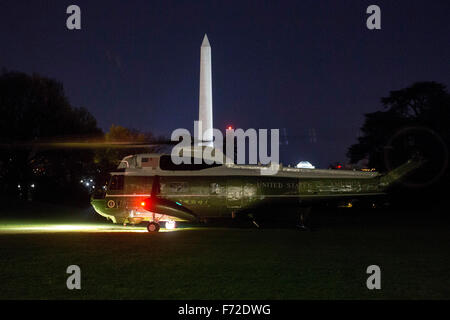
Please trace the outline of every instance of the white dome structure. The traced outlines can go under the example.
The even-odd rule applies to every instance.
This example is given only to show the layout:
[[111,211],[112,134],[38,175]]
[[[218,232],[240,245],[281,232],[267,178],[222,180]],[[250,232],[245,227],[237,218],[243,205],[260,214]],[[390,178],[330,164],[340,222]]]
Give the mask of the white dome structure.
[[296,166],[296,168],[311,169],[315,169],[315,165],[314,167],[309,161],[300,161]]

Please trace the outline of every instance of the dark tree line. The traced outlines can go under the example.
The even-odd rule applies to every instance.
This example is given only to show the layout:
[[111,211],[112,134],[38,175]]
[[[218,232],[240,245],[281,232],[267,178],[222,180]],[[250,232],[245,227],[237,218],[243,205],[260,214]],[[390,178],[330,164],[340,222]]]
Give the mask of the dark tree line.
[[29,198],[40,194],[44,195],[44,190],[48,190],[47,197],[57,197],[70,190],[78,187],[74,182],[84,170],[94,171],[88,164],[92,159],[94,152],[65,149],[50,149],[32,145],[36,141],[51,141],[55,138],[90,136],[100,136],[104,133],[97,126],[96,119],[84,108],[72,107],[64,93],[63,85],[59,82],[36,74],[30,75],[19,72],[13,72],[3,71],[0,77],[0,142],[2,146],[0,150],[0,173],[2,196],[19,196],[23,198]]
[[93,177],[116,166],[121,156],[132,151],[123,149],[119,150],[104,148],[99,149],[91,148],[52,147],[39,142],[57,142],[91,140],[103,142],[124,141],[144,142],[152,137],[118,126],[112,126],[110,132],[105,135],[97,125],[97,121],[87,109],[72,106],[65,95],[62,83],[36,74],[30,75],[19,72],[10,72],[3,70],[0,76],[0,190],[2,197],[35,198],[45,200],[68,198],[86,195],[87,189],[80,184],[80,177]]
[[0,77],[0,136],[4,142],[10,139],[16,141],[30,141],[31,139],[50,138],[57,136],[84,135],[101,134],[102,132],[97,126],[96,119],[84,108],[78,108],[71,106],[64,92],[63,86],[60,82],[34,74],[30,76],[24,73],[3,71]]
[[[389,96],[381,98],[383,110],[366,114],[364,123],[361,129],[362,135],[357,143],[350,147],[347,154],[353,164],[363,159],[368,159],[370,166],[375,168],[379,171],[387,171],[390,163],[400,164],[413,156],[414,151],[427,161],[423,168],[414,173],[409,179],[416,186],[423,187],[402,190],[409,196],[408,204],[420,200],[424,203],[434,203],[443,199],[443,193],[448,191],[449,183],[448,154],[450,147],[450,95],[443,84],[432,82],[418,82],[406,88],[390,92]],[[426,184],[427,181],[435,181],[430,185]],[[397,197],[400,199],[406,200],[406,198]]]
[[351,146],[348,151],[348,156],[353,164],[354,163],[367,157],[371,166],[382,169],[385,169],[383,158],[384,148],[392,136],[404,127],[423,126],[430,128],[438,133],[448,144],[450,136],[450,96],[444,85],[434,82],[418,82],[407,88],[395,91],[391,91],[389,96],[381,99],[384,110],[366,114],[366,119],[361,129],[362,133],[358,143]]

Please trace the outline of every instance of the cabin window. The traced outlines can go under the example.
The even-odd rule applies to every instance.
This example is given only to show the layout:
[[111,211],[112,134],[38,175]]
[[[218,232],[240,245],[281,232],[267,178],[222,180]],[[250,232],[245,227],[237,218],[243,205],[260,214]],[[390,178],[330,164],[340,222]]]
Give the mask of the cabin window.
[[158,166],[158,158],[152,158],[144,157],[142,158],[141,159],[141,167],[149,167],[153,169],[156,169]]
[[216,195],[220,194],[220,187],[218,183],[211,183],[210,186],[210,194],[212,194]]
[[191,158],[191,163],[189,164],[182,163],[182,164],[177,165],[172,162],[171,156],[167,155],[164,155],[160,157],[160,166],[161,170],[170,170],[174,171],[187,170],[201,170],[214,167],[221,166],[221,164],[215,164],[217,163],[209,164],[205,163],[203,159],[201,164],[195,164],[194,162],[194,158]]
[[151,191],[154,177],[150,176],[126,176],[125,181],[125,191],[126,193],[135,194],[149,194]]
[[110,180],[109,189],[110,190],[123,190],[124,184],[124,176],[122,175],[113,175]]
[[168,183],[167,187],[165,188],[169,190],[169,192],[174,193],[186,192],[188,190],[186,182],[170,182],[172,183]]

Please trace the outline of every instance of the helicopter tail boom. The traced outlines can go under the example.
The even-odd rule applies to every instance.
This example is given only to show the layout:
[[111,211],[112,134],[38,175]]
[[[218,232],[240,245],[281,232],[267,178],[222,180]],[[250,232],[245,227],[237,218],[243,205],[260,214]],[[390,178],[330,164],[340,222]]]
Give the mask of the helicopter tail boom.
[[405,163],[394,169],[388,172],[380,177],[380,187],[386,188],[402,180],[408,175],[414,171],[422,166],[426,161],[419,157],[414,157],[409,160]]

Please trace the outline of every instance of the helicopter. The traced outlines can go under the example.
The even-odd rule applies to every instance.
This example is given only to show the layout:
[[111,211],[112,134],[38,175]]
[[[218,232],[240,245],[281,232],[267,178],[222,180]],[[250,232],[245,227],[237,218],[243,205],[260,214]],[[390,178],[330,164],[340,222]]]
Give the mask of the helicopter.
[[[384,195],[389,187],[423,164],[424,159],[412,158],[403,164],[385,174],[352,170],[295,168],[278,165],[277,173],[272,175],[263,174],[264,170],[269,169],[267,165],[256,165],[228,163],[215,163],[206,159],[194,159],[197,148],[214,148],[207,146],[192,146],[188,151],[193,160],[188,164],[175,164],[170,153],[143,153],[130,155],[122,159],[116,170],[110,173],[109,181],[100,192],[95,192],[91,197],[91,205],[98,214],[117,224],[132,224],[147,223],[147,230],[152,233],[159,231],[163,222],[168,229],[173,229],[179,221],[203,222],[216,218],[235,218],[240,215],[248,216],[257,227],[259,227],[254,214],[263,209],[286,207],[294,208],[299,216],[299,223],[302,228],[307,228],[307,220],[312,206],[317,203],[326,201],[349,200],[365,197],[374,197]],[[217,149],[208,153],[221,152]]]

